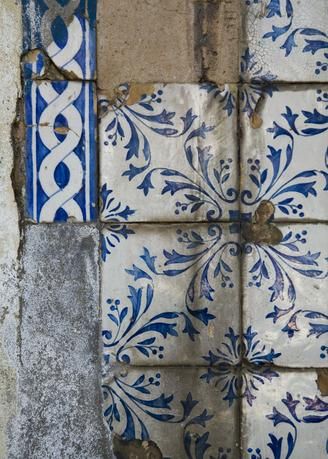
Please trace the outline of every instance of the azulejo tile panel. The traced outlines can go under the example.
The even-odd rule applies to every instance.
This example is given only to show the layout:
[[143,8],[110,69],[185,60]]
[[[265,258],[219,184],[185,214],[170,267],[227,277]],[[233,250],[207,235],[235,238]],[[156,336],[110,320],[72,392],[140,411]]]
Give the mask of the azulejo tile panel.
[[26,53],[35,49],[40,52],[29,55],[24,64],[24,75],[26,79],[35,76],[44,76],[47,71],[47,67],[50,61],[65,75],[71,79],[91,80],[95,78],[96,66],[96,34],[95,27],[97,2],[93,0],[69,0],[64,2],[53,0],[22,0],[23,8],[24,37],[22,50]]
[[67,81],[34,81],[28,80],[25,85],[25,116],[26,126],[26,184],[27,216],[35,222],[43,222],[64,221],[68,219],[79,222],[93,220],[96,215],[97,192],[96,177],[96,142],[95,89],[92,83]]
[[240,331],[239,255],[240,251],[239,234],[233,225],[212,223],[213,224],[171,225],[115,225],[107,227],[102,234],[102,283],[103,339],[105,362],[111,364],[118,362],[139,365],[180,365],[187,364],[208,365],[209,353],[220,347],[223,361],[233,364],[238,363],[241,357],[240,349],[227,351],[227,345],[233,349]]
[[[246,112],[241,115],[242,138],[241,151],[242,172],[241,177],[241,208],[243,213],[254,212],[262,200],[270,200],[275,206],[275,219],[286,221],[301,221],[305,219],[316,220],[328,220],[328,158],[327,154],[328,134],[328,85],[317,86],[293,85],[283,86],[279,85],[272,88],[271,94],[267,93],[257,111],[257,115],[260,125],[256,128]],[[249,90],[246,86],[242,94]]]
[[266,459],[308,458],[325,459],[328,453],[327,448],[327,436],[328,406],[326,398],[322,395],[317,386],[318,374],[314,371],[292,372],[287,371],[279,371],[278,377],[273,380],[271,390],[259,392],[255,405],[251,406],[243,399],[243,412],[242,425],[243,439],[242,443],[243,457],[249,459]]
[[102,202],[101,220],[110,222],[121,221],[187,221],[226,220],[233,219],[238,211],[237,118],[235,95],[237,88],[228,86],[218,87],[209,83],[197,85],[191,84],[122,85],[117,91],[117,96],[115,102],[104,95],[99,95],[100,129],[101,196]]
[[241,70],[243,79],[247,81],[260,79],[269,80],[275,79],[287,82],[300,82],[327,81],[328,57],[328,14],[326,0],[313,0],[310,7],[308,0],[241,0],[244,22],[244,34],[242,46],[242,65]]
[[248,243],[244,246],[243,269],[243,320],[245,332],[250,325],[258,332],[263,344],[273,351],[276,356],[275,363],[282,366],[295,367],[320,367],[327,366],[328,353],[327,340],[328,324],[327,305],[328,283],[328,254],[327,248],[328,226],[324,224],[300,224],[289,225],[285,224],[277,226],[284,236],[279,245],[263,245]]
[[[237,414],[237,405],[229,406],[222,398],[214,383],[208,385],[202,378],[203,368],[170,368],[116,367],[109,378],[103,382],[104,404],[104,415],[111,431],[126,440],[140,439],[144,441],[149,440],[154,440],[163,455],[153,455],[153,457],[176,458],[190,458],[201,459],[205,458],[232,459],[239,458]],[[121,454],[125,444],[119,444]]]

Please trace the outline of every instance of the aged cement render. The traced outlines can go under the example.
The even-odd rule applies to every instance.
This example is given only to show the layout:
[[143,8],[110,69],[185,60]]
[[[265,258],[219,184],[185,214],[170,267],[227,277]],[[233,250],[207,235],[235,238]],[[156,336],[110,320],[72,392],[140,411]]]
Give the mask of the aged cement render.
[[106,432],[100,408],[101,400],[99,377],[101,372],[99,360],[99,346],[97,338],[99,334],[99,318],[98,295],[99,285],[98,262],[98,251],[99,239],[98,230],[91,226],[70,225],[32,226],[26,228],[24,249],[22,254],[23,276],[21,287],[22,303],[20,328],[21,340],[19,374],[19,395],[17,416],[12,422],[9,437],[9,457],[18,458],[72,457],[89,458],[110,458]]

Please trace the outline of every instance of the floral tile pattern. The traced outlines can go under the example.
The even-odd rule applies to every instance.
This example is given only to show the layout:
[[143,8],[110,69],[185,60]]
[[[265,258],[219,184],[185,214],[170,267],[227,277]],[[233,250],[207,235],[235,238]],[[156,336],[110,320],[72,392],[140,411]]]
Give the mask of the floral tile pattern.
[[243,436],[242,440],[243,458],[252,459],[271,459],[308,458],[325,459],[328,453],[327,442],[328,407],[327,398],[322,395],[317,386],[317,375],[316,371],[292,372],[287,371],[280,371],[279,377],[272,381],[270,390],[260,392],[253,408],[243,399],[243,407],[242,428]]
[[109,378],[104,377],[103,382],[104,406],[104,416],[111,431],[126,440],[132,440],[136,438],[143,440],[154,440],[166,459],[188,458],[193,459],[213,458],[218,459],[239,459],[237,412],[237,405],[230,406],[222,401],[214,383],[208,385],[201,379],[202,369],[198,368],[173,368],[115,367]]
[[[191,364],[206,365],[208,351],[220,347],[228,332],[238,336],[240,327],[239,258],[240,249],[239,234],[234,225],[212,223],[194,225],[114,225],[106,228],[102,235],[102,287],[103,337],[105,360],[109,364],[117,362],[139,365],[164,365]],[[240,352],[230,354],[230,362],[239,362]],[[225,352],[228,344],[223,344]]]
[[24,29],[23,51],[26,53],[33,50],[39,51],[24,62],[24,75],[26,79],[35,76],[41,77],[45,76],[49,62],[53,63],[63,74],[64,78],[87,80],[94,80],[96,69],[95,54],[96,32],[95,27],[97,2],[93,0],[69,0],[64,2],[52,0],[22,0]]
[[42,222],[65,221],[69,219],[80,222],[93,220],[96,215],[96,206],[97,202],[96,193],[96,130],[94,106],[94,85],[88,82],[58,81],[49,81],[35,82],[28,80],[25,86],[26,155],[26,184],[27,216],[35,222]]
[[112,101],[106,96],[99,95],[100,129],[100,152],[101,194],[102,202],[101,219],[106,222],[171,221],[181,221],[228,220],[233,219],[238,210],[237,119],[236,100],[235,96],[236,88],[227,86],[220,88],[211,83],[197,85],[191,84],[146,85],[123,85],[118,89],[116,100]]
[[327,365],[327,343],[328,323],[327,304],[328,282],[328,252],[327,248],[328,226],[323,224],[316,224],[288,225],[279,225],[283,235],[281,243],[277,245],[246,244],[244,248],[243,267],[243,310],[245,331],[249,326],[254,327],[261,337],[262,343],[279,353],[279,357],[276,362],[278,365],[292,367],[321,367]]
[[244,20],[244,35],[242,47],[242,54],[246,51],[255,56],[254,65],[242,67],[242,76],[245,81],[256,80],[263,75],[267,75],[269,79],[276,78],[280,81],[291,82],[304,82],[327,81],[328,57],[328,13],[326,0],[312,0],[310,7],[308,0],[241,0],[242,9],[242,16]]
[[242,184],[241,201],[241,208],[243,213],[254,212],[262,200],[270,200],[275,206],[275,219],[284,221],[321,220],[328,220],[328,152],[327,148],[328,140],[328,85],[314,86],[293,85],[285,87],[277,85],[272,93],[265,96],[258,111],[258,115],[261,125],[255,129],[246,113],[242,113],[241,118],[242,134],[241,153],[242,171],[241,180]]

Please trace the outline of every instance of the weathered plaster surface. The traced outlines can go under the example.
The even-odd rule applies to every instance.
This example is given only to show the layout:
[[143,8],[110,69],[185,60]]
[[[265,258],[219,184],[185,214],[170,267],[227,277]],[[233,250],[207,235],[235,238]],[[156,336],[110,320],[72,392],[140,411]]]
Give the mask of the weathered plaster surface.
[[16,406],[16,348],[17,326],[19,306],[19,299],[17,285],[17,256],[19,245],[18,213],[11,181],[11,173],[13,166],[13,148],[11,142],[11,126],[15,116],[16,100],[20,93],[20,73],[21,33],[21,10],[19,1],[9,0],[0,0],[0,30],[3,38],[0,42],[0,102],[1,106],[0,111],[0,207],[1,211],[0,222],[0,458],[5,458],[7,454],[7,425],[11,417],[15,414]]
[[21,366],[19,370],[19,390],[18,413],[12,425],[10,437],[10,458],[21,459],[67,458],[104,459],[109,457],[109,447],[107,443],[107,430],[102,418],[100,383],[99,320],[98,230],[92,226],[68,225],[54,225],[32,225],[26,228],[25,241],[22,257],[23,277],[21,288],[22,300],[21,341]]

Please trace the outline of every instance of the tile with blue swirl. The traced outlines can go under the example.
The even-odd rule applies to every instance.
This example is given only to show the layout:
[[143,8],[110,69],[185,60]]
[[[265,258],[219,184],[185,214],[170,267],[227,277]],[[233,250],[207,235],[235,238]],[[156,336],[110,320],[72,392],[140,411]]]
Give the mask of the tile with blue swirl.
[[238,441],[237,405],[229,406],[218,396],[218,392],[214,382],[206,386],[201,377],[202,369],[192,368],[152,367],[118,367],[112,369],[111,375],[103,380],[103,414],[111,432],[121,436],[124,440],[151,440],[156,443],[165,459],[178,459],[182,458],[197,459],[236,459],[240,457]]
[[241,0],[243,10],[244,30],[241,54],[247,49],[257,57],[255,64],[245,69],[242,75],[244,80],[249,81],[257,78],[260,73],[275,75],[279,81],[294,82],[302,82],[327,81],[328,57],[328,13],[326,0],[312,0],[310,5],[308,0]]
[[216,349],[225,339],[225,335],[231,326],[238,335],[240,327],[239,256],[240,251],[239,234],[234,225],[212,223],[208,224],[160,225],[131,225],[117,224],[107,227],[102,234],[101,296],[103,323],[103,347],[106,364],[129,363],[136,365],[205,364],[204,356],[211,349]]
[[64,221],[68,220],[80,222],[93,220],[96,216],[97,190],[96,174],[97,168],[96,143],[96,123],[94,107],[95,89],[92,83],[86,82],[60,81],[45,81],[39,82],[28,80],[25,86],[26,156],[26,198],[27,216],[35,222],[43,222]]
[[86,80],[91,80],[95,78],[96,66],[95,50],[96,42],[96,32],[95,27],[97,2],[93,0],[70,0],[66,1],[56,0],[22,0],[23,10],[23,53],[34,52],[26,55],[27,58],[23,60],[24,78],[46,76],[49,63],[53,64],[61,71],[71,78]]
[[327,365],[328,357],[327,337],[328,329],[327,299],[328,291],[328,252],[327,248],[328,226],[323,224],[304,224],[284,225],[280,224],[279,228],[283,235],[283,239],[279,245],[259,245],[251,243],[244,246],[243,267],[243,321],[245,330],[250,326],[254,327],[261,337],[261,343],[279,353],[276,363],[281,366],[296,367],[323,367]]
[[262,124],[255,129],[246,113],[241,113],[242,140],[241,145],[241,162],[242,166],[241,183],[241,208],[243,213],[254,212],[262,200],[270,200],[275,206],[275,219],[283,221],[322,220],[328,220],[328,152],[327,148],[328,140],[328,85],[317,86],[290,85],[276,87],[277,91],[265,96],[260,105],[257,114]]
[[99,95],[100,131],[100,163],[102,208],[101,219],[108,222],[169,221],[195,221],[232,220],[238,210],[237,117],[235,94],[236,86],[226,86],[220,88],[212,84],[190,84],[122,85],[117,91],[115,101],[104,95]]
[[328,401],[327,396],[322,395],[317,385],[317,373],[313,371],[290,372],[281,370],[278,377],[274,380],[270,391],[262,391],[258,394],[257,409],[253,409],[243,399],[242,433],[243,431],[242,442],[243,459],[297,459],[304,458],[326,459],[328,454],[327,432],[328,424]]

